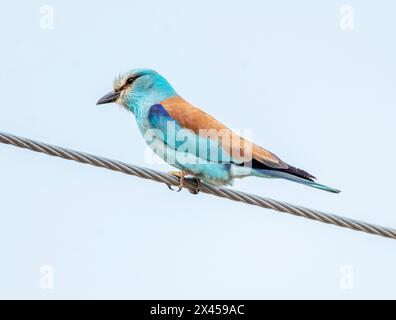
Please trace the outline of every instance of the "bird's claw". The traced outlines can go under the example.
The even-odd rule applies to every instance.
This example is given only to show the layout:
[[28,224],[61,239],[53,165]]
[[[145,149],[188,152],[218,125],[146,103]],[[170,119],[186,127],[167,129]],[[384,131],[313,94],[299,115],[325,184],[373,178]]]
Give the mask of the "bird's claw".
[[173,189],[173,186],[168,184],[167,183],[167,187],[171,190],[173,191],[180,192],[183,188],[183,186],[179,185],[176,190],[174,187]]
[[[176,192],[179,192],[184,188],[185,176],[189,174],[189,172],[185,170],[181,170],[183,171],[172,171],[168,173],[178,177],[179,177],[179,186],[175,190],[171,185],[167,185],[169,189],[173,191],[176,190]],[[197,178],[196,178],[197,188],[193,190],[188,190],[193,194],[197,194],[200,192],[201,186],[201,181]]]
[[200,179],[199,178],[195,178],[196,184],[197,184],[197,188],[196,189],[192,189],[188,190],[191,191],[189,192],[195,195],[199,193],[200,193],[202,184],[201,183]]
[[172,171],[168,173],[172,175],[173,175],[179,178],[179,185],[177,190],[172,188],[172,186],[168,185],[168,188],[171,190],[176,190],[176,192],[180,192],[184,187],[184,177],[189,173],[185,170],[181,170],[183,171]]

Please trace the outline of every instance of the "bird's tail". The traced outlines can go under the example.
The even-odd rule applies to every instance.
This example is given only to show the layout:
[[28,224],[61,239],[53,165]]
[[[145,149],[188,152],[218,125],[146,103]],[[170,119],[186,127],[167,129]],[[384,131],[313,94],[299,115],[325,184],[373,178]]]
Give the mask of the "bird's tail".
[[281,178],[292,181],[309,186],[315,188],[322,190],[323,190],[334,193],[340,193],[341,191],[315,182],[311,180],[305,179],[288,173],[280,171],[264,170],[254,170],[257,176],[263,177],[276,178]]

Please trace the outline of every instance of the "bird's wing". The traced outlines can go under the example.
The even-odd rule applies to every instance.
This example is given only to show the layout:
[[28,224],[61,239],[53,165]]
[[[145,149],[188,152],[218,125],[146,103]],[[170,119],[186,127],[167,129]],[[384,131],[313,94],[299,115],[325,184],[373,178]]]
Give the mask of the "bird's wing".
[[185,129],[189,129],[201,138],[213,139],[210,133],[212,129],[219,133],[220,139],[216,141],[221,144],[222,149],[231,156],[232,161],[239,163],[246,163],[250,157],[250,161],[258,163],[270,169],[286,170],[290,167],[276,156],[263,148],[241,137],[208,114],[192,105],[180,97],[174,97],[167,99],[156,105],[152,106],[149,112],[149,121],[154,128],[165,130],[167,121],[175,121],[178,126]]

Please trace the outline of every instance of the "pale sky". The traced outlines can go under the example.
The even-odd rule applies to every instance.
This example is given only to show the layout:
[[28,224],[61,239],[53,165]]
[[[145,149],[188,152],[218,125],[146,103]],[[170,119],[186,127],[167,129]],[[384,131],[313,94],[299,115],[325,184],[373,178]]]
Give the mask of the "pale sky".
[[[2,42],[0,82],[2,93],[0,112],[0,131],[6,132],[159,170],[173,170],[169,165],[147,163],[144,157],[145,145],[131,114],[114,105],[96,106],[96,101],[110,90],[115,75],[133,68],[146,67],[155,69],[167,78],[179,94],[234,129],[251,130],[255,142],[269,149],[284,160],[317,176],[319,182],[339,188],[343,193],[336,195],[288,182],[253,178],[237,181],[233,188],[280,200],[382,225],[396,228],[394,203],[396,115],[395,4],[390,1],[215,1],[75,1],[25,1],[5,1],[0,12],[0,30]],[[0,144],[0,248],[2,255],[0,270],[0,298],[181,298],[254,298],[396,298],[396,241],[201,194],[195,197],[186,191],[176,193],[157,183]],[[354,20],[346,24],[340,11],[343,4],[351,5]],[[45,5],[53,9],[53,28],[43,20]],[[52,277],[48,287],[42,287],[49,269]]]

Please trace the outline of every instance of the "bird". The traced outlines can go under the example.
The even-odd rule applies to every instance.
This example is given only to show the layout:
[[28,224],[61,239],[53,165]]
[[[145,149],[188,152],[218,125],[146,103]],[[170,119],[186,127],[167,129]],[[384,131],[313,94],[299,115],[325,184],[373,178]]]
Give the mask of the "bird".
[[134,115],[139,129],[145,141],[156,154],[179,170],[169,172],[178,177],[180,182],[178,191],[183,190],[186,175],[197,179],[197,190],[192,190],[194,194],[200,191],[202,181],[216,187],[233,184],[234,179],[251,176],[263,178],[277,178],[284,179],[333,193],[339,193],[340,190],[315,182],[316,178],[307,172],[286,163],[273,153],[254,143],[240,136],[226,126],[204,111],[191,104],[177,93],[167,79],[154,70],[150,69],[138,68],[122,73],[115,78],[113,84],[113,90],[98,100],[97,105],[112,103],[118,104]]

